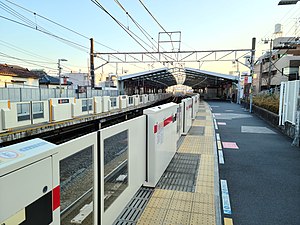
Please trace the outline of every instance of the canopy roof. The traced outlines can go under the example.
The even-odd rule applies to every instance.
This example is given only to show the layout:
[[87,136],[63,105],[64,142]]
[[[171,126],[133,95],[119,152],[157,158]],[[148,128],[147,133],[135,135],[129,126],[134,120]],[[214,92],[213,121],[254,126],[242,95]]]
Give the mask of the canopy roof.
[[168,68],[160,68],[162,69],[151,70],[133,74],[118,77],[119,82],[123,82],[131,86],[145,86],[165,89],[170,86],[176,85],[177,83],[176,79],[174,75],[180,74],[185,77],[183,84],[192,87],[193,89],[197,89],[207,87],[220,87],[220,85],[238,81],[238,77],[230,75],[201,70],[190,68],[181,69],[175,68],[170,69]]

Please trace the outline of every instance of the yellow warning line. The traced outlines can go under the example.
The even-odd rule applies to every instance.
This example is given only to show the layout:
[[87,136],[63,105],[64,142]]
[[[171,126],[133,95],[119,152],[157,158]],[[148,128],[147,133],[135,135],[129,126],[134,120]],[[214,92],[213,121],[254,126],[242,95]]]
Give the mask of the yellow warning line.
[[217,141],[218,150],[222,150],[222,146],[221,141]]

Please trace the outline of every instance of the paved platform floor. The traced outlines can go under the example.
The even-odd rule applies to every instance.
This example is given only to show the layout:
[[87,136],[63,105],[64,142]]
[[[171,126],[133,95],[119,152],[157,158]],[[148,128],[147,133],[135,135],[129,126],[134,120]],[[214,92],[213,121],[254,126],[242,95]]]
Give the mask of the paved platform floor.
[[217,165],[217,157],[214,126],[212,115],[209,105],[204,102],[200,102],[199,109],[196,118],[192,123],[192,127],[184,139],[178,150],[178,154],[189,154],[199,156],[200,161],[194,183],[194,188],[192,192],[155,188],[154,193],[137,223],[139,225],[156,225],[160,224],[167,225],[211,225],[220,224],[219,181]]

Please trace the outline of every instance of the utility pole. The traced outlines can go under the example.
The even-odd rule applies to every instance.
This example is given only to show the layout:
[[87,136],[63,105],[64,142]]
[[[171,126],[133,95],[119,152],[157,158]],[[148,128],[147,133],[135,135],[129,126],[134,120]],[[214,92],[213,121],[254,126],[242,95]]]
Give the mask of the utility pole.
[[249,112],[252,113],[252,109],[253,95],[253,80],[254,68],[255,54],[256,42],[256,38],[252,38],[252,44],[251,53],[250,70],[250,75],[251,79],[250,90],[249,89],[250,95],[250,105]]
[[266,39],[264,40],[263,40],[265,44],[268,43],[270,43],[269,56],[269,62],[268,77],[267,88],[270,89],[271,85],[271,80],[272,64],[272,55],[273,41],[275,40],[271,39]]
[[94,66],[94,45],[93,38],[90,38],[90,45],[91,43],[90,52],[90,68],[91,84],[91,88],[93,89],[95,85],[95,81]]

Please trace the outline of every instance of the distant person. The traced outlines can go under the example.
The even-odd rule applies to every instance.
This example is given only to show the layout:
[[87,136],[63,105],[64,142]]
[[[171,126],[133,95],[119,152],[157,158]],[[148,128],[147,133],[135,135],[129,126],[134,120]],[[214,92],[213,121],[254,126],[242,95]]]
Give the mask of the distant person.
[[236,102],[235,97],[235,93],[232,93],[231,100],[231,101],[235,103]]

